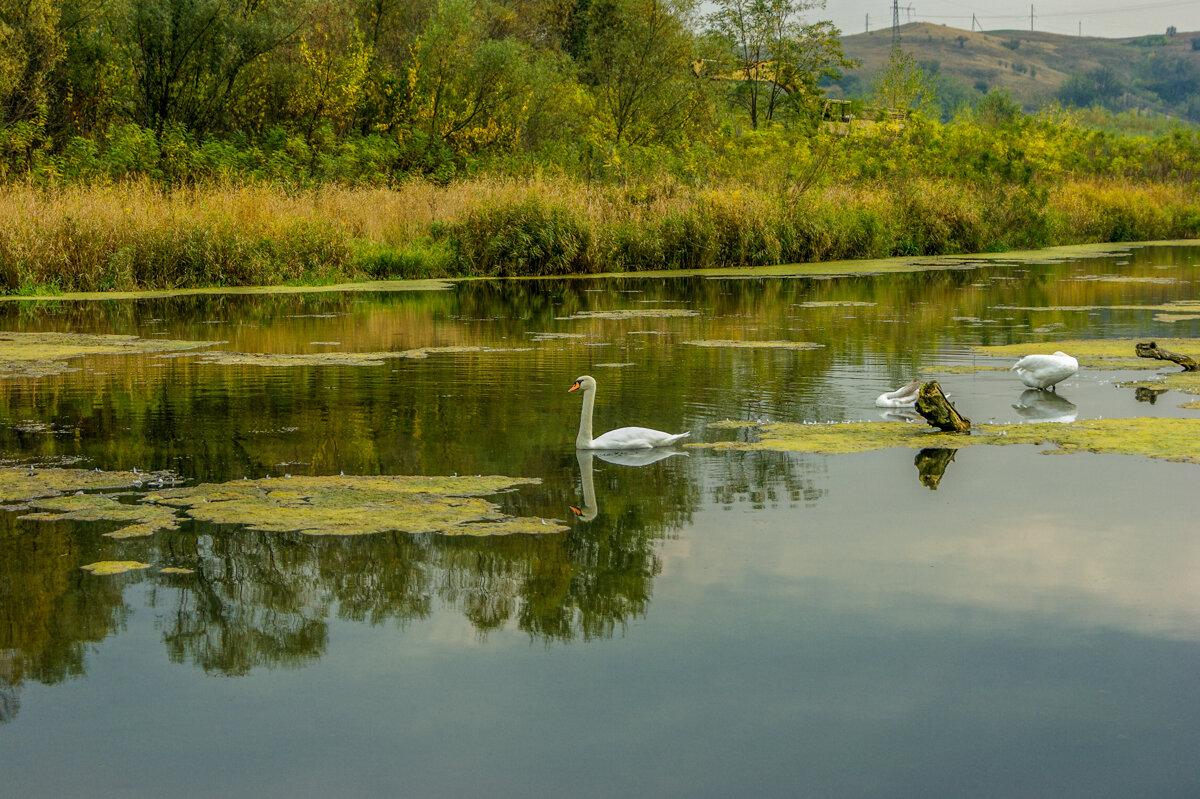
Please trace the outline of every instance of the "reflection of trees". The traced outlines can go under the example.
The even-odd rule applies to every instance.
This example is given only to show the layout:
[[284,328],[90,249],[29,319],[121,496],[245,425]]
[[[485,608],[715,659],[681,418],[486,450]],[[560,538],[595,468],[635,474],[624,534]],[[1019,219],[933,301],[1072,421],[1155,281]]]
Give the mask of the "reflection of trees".
[[122,579],[98,579],[78,570],[78,564],[90,562],[91,552],[82,546],[72,523],[39,523],[34,533],[17,521],[14,513],[0,511],[0,722],[9,720],[19,709],[19,688],[26,679],[50,685],[84,673],[87,644],[101,641],[124,623],[127,612],[121,593]]
[[[168,335],[180,339],[229,339],[228,348],[247,351],[310,351],[314,341],[341,341],[343,349],[365,351],[457,344],[535,348],[529,352],[438,356],[380,366],[270,369],[201,365],[195,357],[94,359],[79,373],[0,381],[0,417],[48,422],[67,434],[33,433],[0,424],[0,448],[22,460],[80,457],[86,469],[173,469],[186,479],[214,482],[277,473],[499,474],[542,477],[545,485],[504,496],[504,510],[515,515],[564,518],[581,497],[572,444],[579,407],[565,392],[570,380],[595,363],[632,360],[637,366],[605,372],[602,427],[636,424],[675,430],[722,418],[825,419],[846,412],[844,370],[873,366],[893,385],[912,378],[943,343],[1006,343],[1037,325],[1057,325],[1054,335],[1097,335],[1096,320],[1079,312],[1004,310],[1013,320],[994,326],[955,321],[953,316],[995,320],[998,306],[1137,304],[1188,298],[1195,265],[1180,264],[1177,285],[1064,280],[1080,267],[1071,263],[822,279],[676,280],[630,276],[618,280],[476,281],[437,293],[185,297],[124,303],[55,303],[0,307],[6,327]],[[718,505],[812,503],[821,499],[825,458],[769,453],[673,458],[638,469],[595,461],[592,475],[600,513],[564,534],[483,539],[390,535],[337,539],[265,534],[195,525],[145,541],[114,544],[83,525],[39,522],[36,533],[0,513],[0,718],[15,713],[23,680],[55,682],[84,672],[87,643],[102,640],[125,620],[122,585],[148,581],[170,657],[220,674],[307,663],[326,651],[330,613],[354,622],[406,625],[428,617],[440,603],[463,614],[480,633],[511,626],[544,640],[603,637],[647,611],[659,562],[655,543],[687,524],[705,494]],[[80,573],[78,565],[114,555],[195,569],[194,574],[99,579]],[[682,339],[783,338],[820,341],[825,348],[804,352],[744,352],[679,346]],[[667,301],[702,315],[676,319],[558,320],[577,311],[649,307]],[[1134,250],[1121,274],[1157,277],[1164,250]],[[576,338],[532,343],[528,331],[587,333],[597,349]],[[1117,271],[1108,258],[1083,264],[1095,273]],[[703,461],[710,477],[702,484],[694,472]]]
[[728,451],[716,466],[709,467],[717,473],[710,490],[714,504],[729,506],[739,502],[749,502],[755,508],[774,506],[781,502],[811,505],[826,494],[826,489],[818,486],[817,480],[824,475],[825,458],[798,456],[794,454],[767,451],[755,452]]

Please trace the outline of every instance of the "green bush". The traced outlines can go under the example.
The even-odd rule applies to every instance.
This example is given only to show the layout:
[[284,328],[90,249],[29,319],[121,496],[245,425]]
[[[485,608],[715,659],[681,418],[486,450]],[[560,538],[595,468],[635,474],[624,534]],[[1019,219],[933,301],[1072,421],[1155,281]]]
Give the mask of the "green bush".
[[497,276],[559,275],[593,271],[595,263],[589,223],[564,206],[544,201],[533,195],[517,203],[470,212],[465,218],[447,226],[456,269],[463,273]]

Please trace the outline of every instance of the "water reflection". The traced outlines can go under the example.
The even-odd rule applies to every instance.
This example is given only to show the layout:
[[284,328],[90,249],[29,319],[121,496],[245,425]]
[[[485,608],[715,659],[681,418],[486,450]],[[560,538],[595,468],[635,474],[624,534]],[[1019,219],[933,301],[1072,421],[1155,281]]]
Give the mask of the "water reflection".
[[945,448],[924,448],[917,453],[914,459],[914,464],[918,470],[920,483],[932,490],[937,489],[950,462],[954,460],[957,449]]
[[595,493],[593,475],[593,458],[598,458],[603,461],[616,465],[641,468],[673,456],[687,456],[683,451],[667,448],[646,449],[648,450],[604,451],[577,449],[576,456],[579,468],[582,494],[582,506],[570,506],[580,521],[590,522],[598,515],[599,509]]
[[[942,366],[963,366],[963,345],[1013,343],[1057,337],[1196,332],[1200,325],[1180,320],[1169,329],[1134,307],[1187,299],[1200,275],[1194,256],[1180,257],[1175,283],[1106,283],[1074,276],[1118,268],[1102,260],[832,279],[623,278],[612,281],[471,282],[446,292],[268,297],[206,296],[135,302],[21,304],[0,307],[6,328],[116,333],[228,342],[220,347],[243,352],[369,351],[486,346],[496,351],[443,354],[371,367],[270,368],[205,364],[194,356],[76,359],[77,372],[0,383],[0,453],[11,463],[78,463],[82,468],[172,470],[191,481],[218,482],[270,474],[504,474],[540,478],[542,486],[501,497],[506,514],[557,517],[583,494],[572,530],[556,536],[474,539],[394,534],[342,539],[259,533],[188,522],[179,530],[140,541],[112,542],[87,523],[41,522],[35,527],[0,513],[0,721],[14,718],[24,681],[54,684],[86,673],[88,651],[120,630],[143,601],[157,620],[169,659],[222,676],[305,666],[330,653],[334,620],[406,630],[441,613],[465,620],[480,640],[514,630],[540,642],[607,639],[650,612],[651,594],[662,572],[664,542],[685,537],[697,512],[743,510],[758,524],[772,508],[795,509],[782,524],[794,525],[821,504],[827,529],[858,531],[872,511],[860,484],[852,501],[829,496],[829,457],[777,453],[732,453],[674,458],[678,451],[568,453],[578,411],[562,382],[605,363],[605,401],[655,429],[703,431],[705,423],[727,418],[841,421],[861,418],[880,389]],[[1080,409],[1059,394],[1028,390],[1012,406],[1012,384],[986,374],[964,376],[955,389],[971,402],[1036,421],[1073,421]],[[930,493],[913,488],[905,451],[886,466],[869,496],[890,493],[897,512],[921,511]],[[150,573],[103,579],[80,573],[79,565],[111,557],[192,569],[192,574]],[[805,352],[682,347],[680,341],[801,339],[825,345]],[[921,485],[937,490],[956,451],[938,448],[919,451],[914,459]],[[578,312],[661,306],[695,310],[689,317],[588,319]],[[863,547],[883,575],[912,554],[902,540],[882,551],[873,540]],[[1122,274],[1152,276],[1159,254],[1138,250]],[[957,539],[964,574],[991,562]],[[1083,535],[1056,546],[1061,562],[1092,545]],[[1154,577],[1135,575],[1117,587],[1137,597]],[[938,501],[970,482],[963,462]],[[1046,544],[1039,537],[1026,542],[1029,562],[1042,562]],[[1082,379],[1075,395],[1087,414],[1099,413]],[[913,410],[888,409],[880,418],[924,423]],[[846,555],[832,546],[821,577]]]
[[1012,406],[1022,418],[1036,422],[1046,422],[1067,423],[1074,422],[1077,417],[1077,406],[1057,392],[1034,389],[1026,389],[1020,396],[1019,401]]

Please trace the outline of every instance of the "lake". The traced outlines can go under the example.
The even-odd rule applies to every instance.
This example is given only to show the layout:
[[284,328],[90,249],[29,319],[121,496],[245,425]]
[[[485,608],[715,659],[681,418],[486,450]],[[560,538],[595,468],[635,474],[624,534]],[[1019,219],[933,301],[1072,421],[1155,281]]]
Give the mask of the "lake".
[[[438,290],[186,295],[137,299],[0,303],[0,338],[24,348],[0,364],[0,455],[8,477],[0,535],[0,793],[14,797],[411,796],[1197,797],[1200,785],[1200,541],[1193,500],[1200,464],[1110,452],[1057,452],[1047,445],[887,448],[843,454],[728,448],[758,442],[757,428],[723,422],[923,424],[874,406],[875,396],[916,378],[935,379],[976,424],[1198,418],[1194,395],[1144,383],[1179,370],[1169,362],[1088,363],[1051,392],[1028,391],[1008,368],[1017,358],[980,347],[1075,340],[1200,338],[1200,245],[1163,244],[975,259],[920,259],[910,269],[835,277],[787,270],[457,283]],[[653,457],[576,452],[580,394],[566,391],[584,373],[596,377],[596,432],[631,424],[690,434],[688,444]],[[91,573],[81,567],[133,560],[139,566],[120,574]]]

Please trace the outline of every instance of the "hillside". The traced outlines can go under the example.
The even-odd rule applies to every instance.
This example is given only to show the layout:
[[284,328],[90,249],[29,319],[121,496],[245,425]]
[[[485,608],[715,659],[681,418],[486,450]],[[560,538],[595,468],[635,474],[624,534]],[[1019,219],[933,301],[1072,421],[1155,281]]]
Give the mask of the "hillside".
[[[1010,30],[975,32],[929,23],[913,23],[901,26],[901,46],[936,75],[942,93],[960,94],[968,101],[996,88],[1007,89],[1028,111],[1059,98],[1065,86],[1067,98],[1078,105],[1102,104],[1116,111],[1139,109],[1200,121],[1200,32],[1118,39],[1067,36],[1033,31]],[[887,59],[893,42],[890,29],[842,37],[845,54],[862,61],[862,67],[847,74],[840,87],[848,95],[868,94],[875,73]],[[838,97],[838,86],[830,94]]]

